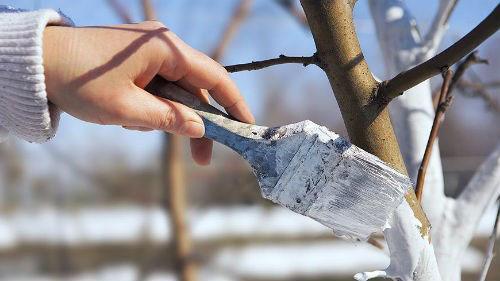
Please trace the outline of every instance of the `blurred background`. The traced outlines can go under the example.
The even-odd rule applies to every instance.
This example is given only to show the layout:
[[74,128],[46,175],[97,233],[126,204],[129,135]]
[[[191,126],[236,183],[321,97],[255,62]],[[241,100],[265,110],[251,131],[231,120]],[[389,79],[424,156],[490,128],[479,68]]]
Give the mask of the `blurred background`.
[[[212,165],[205,167],[196,166],[190,158],[188,141],[157,132],[143,133],[128,131],[119,127],[88,124],[63,113],[57,137],[45,144],[32,144],[12,138],[0,144],[0,280],[149,280],[294,281],[351,280],[354,273],[387,267],[389,260],[384,251],[369,243],[346,241],[333,237],[330,231],[318,223],[262,200],[255,178],[246,163],[225,147],[215,145]],[[90,0],[82,1],[44,0],[0,0],[0,4],[27,9],[52,8],[61,10],[78,25],[106,25],[141,21],[146,17],[156,17],[188,43],[225,64],[235,64],[276,57],[281,54],[296,56],[310,56],[315,50],[311,34],[302,21],[300,5],[296,1],[270,0],[154,0],[150,2],[154,15],[138,0]],[[499,46],[500,37],[497,33],[481,46],[479,55],[489,60],[490,64],[472,66],[465,75],[468,84],[460,86],[440,133],[440,141],[445,177],[446,192],[453,197],[464,187],[478,166],[500,140]],[[281,65],[257,71],[232,74],[256,116],[258,125],[275,126],[309,119],[347,137],[338,108],[325,75],[316,66]],[[460,1],[452,17],[442,48],[447,47],[472,29],[498,4],[495,0]],[[355,11],[356,27],[367,62],[378,77],[384,78],[384,66],[366,1],[358,1]],[[490,208],[480,224],[476,236],[463,261],[464,280],[476,280],[483,259],[485,245],[493,225],[496,209]],[[437,1],[412,0],[407,2],[422,30],[427,29],[437,8]],[[497,257],[490,269],[489,280],[500,280],[500,263]],[[439,88],[441,81],[438,77],[432,87]]]

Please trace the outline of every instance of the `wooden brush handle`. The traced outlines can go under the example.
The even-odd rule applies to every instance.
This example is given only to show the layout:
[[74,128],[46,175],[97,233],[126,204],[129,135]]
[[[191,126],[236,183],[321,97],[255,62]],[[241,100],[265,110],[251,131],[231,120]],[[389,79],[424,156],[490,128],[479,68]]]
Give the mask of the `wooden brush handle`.
[[253,140],[260,140],[267,127],[258,126],[237,121],[229,115],[208,104],[201,101],[194,95],[190,93],[178,86],[158,76],[156,76],[148,85],[145,90],[159,97],[181,103],[193,109],[203,119],[205,127],[205,137],[214,140],[230,147],[238,152],[242,150],[240,146],[242,142]]
[[164,79],[159,76],[157,76],[146,86],[145,90],[152,94],[162,98],[168,99],[173,101],[181,103],[195,110],[200,116],[205,117],[210,117],[206,113],[210,113],[218,115],[228,119],[233,119],[233,121],[237,122],[236,120],[227,114],[212,106],[199,100],[196,96],[171,82]]

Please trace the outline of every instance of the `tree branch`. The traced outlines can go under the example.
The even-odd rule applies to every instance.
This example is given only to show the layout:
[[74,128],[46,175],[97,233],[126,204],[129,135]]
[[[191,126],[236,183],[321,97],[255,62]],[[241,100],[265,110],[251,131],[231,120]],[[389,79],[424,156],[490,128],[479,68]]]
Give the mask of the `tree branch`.
[[497,31],[500,26],[500,5],[497,5],[493,11],[476,27],[466,35],[447,49],[425,62],[420,64],[409,70],[401,73],[389,80],[382,82],[379,87],[377,95],[377,99],[383,104],[387,103],[394,98],[400,95],[405,91],[426,80],[439,73],[442,68],[453,64],[459,60],[478,46]]
[[457,84],[457,87],[461,93],[470,97],[476,96],[484,100],[487,106],[493,111],[500,114],[500,105],[494,97],[490,94],[488,90],[488,86],[481,83],[475,83],[462,79],[460,79]]
[[156,18],[156,14],[152,4],[150,0],[141,0],[142,4],[144,16],[145,19],[149,21],[157,19]]
[[[480,209],[477,207],[481,207],[485,208],[490,205],[488,202],[492,202],[498,198],[500,191],[500,142],[495,149],[479,168],[457,199],[457,203],[462,206],[457,207],[457,211],[465,214],[469,213],[474,209]],[[469,214],[464,217],[472,216]],[[478,214],[477,219],[481,216]],[[467,224],[467,221],[463,222]]]
[[449,92],[453,91],[459,81],[461,80],[464,73],[466,69],[474,64],[488,64],[488,61],[477,56],[478,51],[474,51],[463,60],[457,67],[455,71],[455,75],[453,77],[451,82]]
[[119,17],[124,23],[132,23],[133,21],[132,17],[127,9],[117,0],[107,0],[108,3],[111,7],[116,13]]
[[235,35],[237,31],[249,13],[253,0],[241,0],[238,5],[235,9],[230,20],[229,21],[220,39],[218,44],[214,50],[211,56],[214,60],[219,61],[222,59],[222,56],[225,52],[231,41]]
[[498,143],[495,149],[481,165],[475,173],[472,178],[456,200],[449,199],[449,204],[441,222],[440,232],[442,235],[435,237],[434,244],[439,250],[440,254],[445,262],[442,266],[447,266],[442,270],[447,270],[454,269],[454,277],[448,280],[456,280],[460,273],[460,262],[467,247],[472,239],[478,224],[485,211],[500,195],[500,143]]
[[439,0],[439,7],[435,17],[434,18],[430,28],[427,33],[425,37],[425,41],[424,46],[426,46],[430,49],[435,50],[437,49],[446,30],[450,16],[457,4],[458,0]]
[[426,172],[429,162],[434,142],[437,138],[440,127],[443,121],[444,121],[445,113],[452,101],[452,97],[450,94],[450,88],[452,80],[452,70],[446,69],[443,74],[444,78],[443,84],[441,89],[439,102],[434,119],[431,131],[428,140],[423,159],[418,171],[417,181],[415,189],[415,192],[418,200],[421,202]]
[[496,215],[493,229],[489,239],[486,257],[483,266],[483,268],[480,275],[479,281],[485,281],[487,276],[488,271],[495,254],[494,248],[496,239],[500,235],[500,231],[498,225],[499,225],[500,207],[500,201],[499,204]]
[[272,66],[283,64],[288,64],[292,63],[301,64],[304,66],[312,65],[310,64],[320,65],[318,58],[316,54],[306,57],[297,57],[281,55],[277,58],[270,59],[259,61],[253,61],[250,63],[238,64],[225,66],[226,70],[231,73],[236,72],[257,70],[265,68]]
[[476,90],[480,88],[496,88],[500,87],[500,81],[486,82],[474,82],[461,79],[463,80],[461,80],[463,83],[463,87],[470,88]]
[[500,86],[500,81],[491,81],[493,82],[488,82],[482,83],[483,86],[489,88],[499,88]]
[[461,79],[467,68],[474,64],[483,63],[488,63],[487,60],[482,59],[477,56],[477,51],[474,51],[457,66],[455,74],[452,77],[450,69],[445,71],[445,80],[442,86],[432,128],[425,151],[423,159],[418,171],[417,181],[415,190],[417,198],[421,201],[423,190],[426,172],[432,150],[433,143],[438,136],[439,129],[445,117],[445,113],[452,101],[452,93],[456,85]]

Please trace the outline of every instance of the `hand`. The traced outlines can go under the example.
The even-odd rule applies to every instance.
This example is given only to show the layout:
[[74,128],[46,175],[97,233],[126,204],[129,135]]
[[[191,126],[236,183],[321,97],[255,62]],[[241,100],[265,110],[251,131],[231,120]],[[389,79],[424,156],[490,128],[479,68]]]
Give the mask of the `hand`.
[[204,131],[203,120],[193,111],[184,105],[149,94],[143,89],[157,74],[168,80],[176,83],[201,99],[208,102],[208,93],[232,115],[244,122],[254,123],[253,117],[234,83],[221,65],[200,52],[187,45],[159,22],[151,21],[137,24],[112,26],[78,28],[50,26],[44,30],[44,64],[48,99],[62,110],[81,120],[106,125],[120,125],[129,129],[144,130],[161,130],[191,137],[191,151],[196,163],[205,164],[210,163],[212,142],[202,138]]

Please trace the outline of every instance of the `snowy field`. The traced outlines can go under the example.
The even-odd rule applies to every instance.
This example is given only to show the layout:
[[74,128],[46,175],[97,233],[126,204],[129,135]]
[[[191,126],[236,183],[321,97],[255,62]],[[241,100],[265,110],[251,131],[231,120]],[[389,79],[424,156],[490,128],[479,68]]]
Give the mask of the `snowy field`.
[[[225,281],[238,280],[242,278],[263,280],[268,279],[286,280],[291,277],[320,276],[337,276],[348,277],[361,270],[379,269],[388,265],[389,261],[385,253],[366,243],[354,242],[335,239],[329,241],[324,239],[319,241],[293,242],[280,244],[262,243],[248,243],[241,246],[222,246],[202,268],[203,280],[214,281]],[[138,242],[146,234],[155,242],[166,242],[170,236],[167,217],[159,208],[147,209],[129,206],[119,206],[112,208],[94,208],[68,212],[47,208],[28,211],[15,211],[0,215],[0,250],[4,251],[25,244],[42,244],[87,245]],[[217,208],[205,210],[193,210],[189,213],[191,229],[195,240],[204,241],[240,238],[247,239],[258,237],[327,237],[331,232],[320,224],[282,208],[242,207],[233,208]],[[88,272],[69,277],[65,280],[77,281],[84,280],[136,280],[138,273],[133,264],[119,264],[104,267],[93,272]],[[476,249],[469,248],[463,262],[465,272],[476,272],[480,267],[484,255]],[[483,219],[476,235],[484,238],[490,234],[495,209],[491,208]],[[55,280],[50,276],[17,276],[10,278],[4,275],[1,280],[21,280],[30,281]],[[157,281],[167,281],[174,280],[172,273],[154,273],[146,280]]]
[[[24,243],[38,243],[71,245],[117,243],[129,243],[143,238],[145,232],[151,240],[158,242],[165,242],[170,236],[168,217],[160,208],[147,209],[142,207],[128,206],[117,206],[115,207],[81,209],[73,211],[62,211],[49,207],[31,210],[21,210],[0,214],[0,250],[13,248]],[[234,207],[232,208],[213,208],[205,210],[190,210],[189,217],[191,232],[195,240],[211,240],[227,238],[276,237],[284,236],[288,237],[321,236],[329,235],[332,231],[309,218],[294,213],[286,209],[277,207],[272,208],[252,207]],[[486,237],[490,235],[495,214],[495,208],[490,208],[482,219],[476,233],[477,237]]]
[[[141,207],[127,206],[118,206],[111,208],[92,208],[76,210],[71,212],[57,210],[50,207],[27,211],[23,210],[0,215],[0,249],[12,248],[24,243],[39,243],[73,245],[113,243],[130,243],[143,238],[145,232],[151,240],[158,242],[164,242],[170,238],[169,224],[167,215],[159,208],[146,209]],[[217,208],[205,210],[193,210],[189,212],[190,226],[194,240],[212,240],[226,237],[241,238],[260,236],[268,237],[273,236],[307,236],[328,235],[331,231],[315,221],[282,208],[240,207],[236,208]]]

